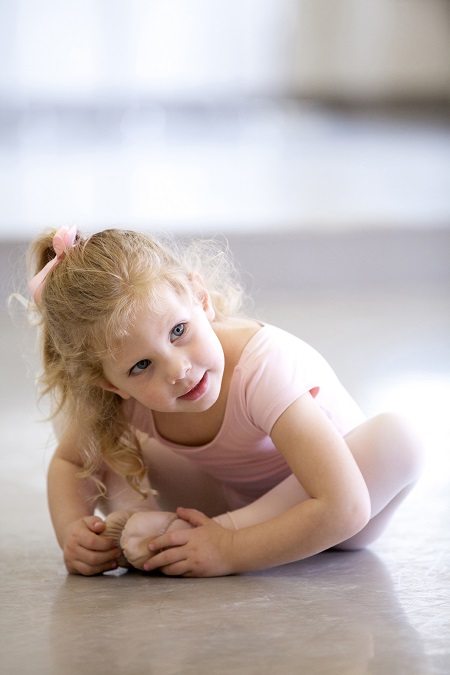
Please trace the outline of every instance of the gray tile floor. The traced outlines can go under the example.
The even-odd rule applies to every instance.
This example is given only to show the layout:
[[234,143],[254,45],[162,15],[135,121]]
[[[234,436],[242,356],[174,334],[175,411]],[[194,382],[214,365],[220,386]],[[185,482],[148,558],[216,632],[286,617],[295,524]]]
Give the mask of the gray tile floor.
[[0,672],[10,675],[71,675],[76,673],[183,674],[224,673],[360,675],[364,673],[429,675],[450,673],[450,501],[449,480],[450,320],[448,288],[376,288],[332,293],[260,294],[256,308],[258,315],[293,331],[315,344],[332,362],[339,374],[370,414],[382,409],[388,403],[407,412],[423,434],[428,457],[423,479],[393,521],[388,531],[370,550],[356,553],[326,553],[302,562],[267,571],[228,578],[181,580],[132,574],[86,578],[66,576],[47,516],[44,487],[45,468],[52,449],[51,431],[35,404],[32,375],[36,364],[32,338],[20,319],[13,323],[4,311],[1,315],[1,421],[3,437],[0,484],[1,568]]

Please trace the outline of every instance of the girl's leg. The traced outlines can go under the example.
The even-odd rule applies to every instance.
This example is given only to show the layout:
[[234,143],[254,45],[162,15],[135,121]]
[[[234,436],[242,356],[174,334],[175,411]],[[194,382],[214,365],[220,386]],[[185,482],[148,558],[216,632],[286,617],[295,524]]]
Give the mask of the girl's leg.
[[129,486],[125,479],[109,470],[107,470],[103,480],[107,491],[106,497],[102,499],[98,509],[106,516],[105,522],[106,526],[103,535],[112,539],[122,550],[122,554],[118,562],[121,567],[134,567],[134,561],[142,557],[141,542],[136,540],[136,535],[141,535],[144,518],[146,522],[146,531],[156,537],[162,529],[167,528],[170,521],[174,518],[175,514],[161,512],[158,503],[147,478],[140,487],[149,494],[145,499]]
[[145,463],[148,468],[148,473],[152,486],[157,492],[157,500],[160,508],[169,511],[175,511],[178,506],[198,509],[210,517],[215,516],[227,510],[227,504],[222,485],[216,480],[206,474],[193,463],[186,458],[175,453],[168,448],[158,445],[155,441],[149,440],[143,447],[143,452]]
[[102,510],[106,514],[104,536],[111,538],[122,550],[122,554],[118,562],[120,566],[142,569],[144,563],[151,557],[148,546],[151,540],[170,529],[182,527],[190,527],[190,525],[178,519],[175,513],[161,510],[156,497],[153,493],[148,480],[144,481],[142,488],[148,492],[148,497],[144,500],[131,488],[123,477],[108,471],[104,479],[107,491],[107,498],[102,501]]
[[358,534],[340,544],[337,548],[343,550],[350,550],[363,548],[375,540],[384,530],[395,511],[410,491],[420,476],[422,464],[422,452],[421,445],[399,417],[389,414],[383,414],[369,420],[350,432],[345,439],[357,463],[366,482],[371,500],[371,520]]
[[100,500],[99,509],[105,516],[114,511],[129,511],[131,512],[149,510],[160,510],[156,494],[146,476],[141,485],[142,490],[147,493],[147,497],[145,498],[133,489],[123,477],[107,469],[103,478],[106,489],[106,496]]
[[221,484],[216,480],[205,473],[186,458],[178,455],[168,448],[160,446],[150,439],[141,441],[143,457],[147,470],[147,476],[141,487],[149,494],[145,500],[131,488],[123,477],[108,470],[104,479],[108,496],[100,502],[99,508],[105,515],[113,511],[121,510],[133,512],[137,511],[156,510],[175,511],[178,506],[198,509],[211,517],[227,510],[227,503]]
[[[384,529],[395,510],[411,489],[419,476],[421,465],[421,448],[402,421],[395,415],[383,414],[365,422],[348,434],[345,439],[357,463],[366,482],[370,494],[372,511],[369,523],[355,536],[339,545],[338,548],[349,550],[364,547],[376,539]],[[240,529],[254,525],[281,514],[289,508],[309,497],[293,474],[255,501],[231,513],[231,518],[235,528]],[[226,513],[216,520],[227,528],[228,517]]]
[[[345,551],[365,547],[377,538],[385,528],[397,507],[404,499],[419,477],[421,468],[421,447],[401,420],[395,415],[383,414],[365,422],[348,434],[345,439],[359,467],[368,487],[372,505],[371,520],[357,535],[336,547]],[[116,477],[112,477],[111,505],[122,510],[130,509],[130,503],[134,504],[132,511],[164,508],[174,510],[179,505],[200,509],[208,515],[213,516],[228,510],[219,484],[195,468],[186,460],[165,449],[161,450],[156,449],[144,455],[154,487],[158,489],[157,500],[153,497],[137,506],[136,498],[131,499],[124,481]],[[263,521],[284,511],[308,496],[295,477],[291,476],[255,502],[232,513],[233,524],[240,529]],[[152,514],[135,514],[127,531],[129,541],[133,540],[135,547],[130,555],[137,555],[153,536],[153,527],[159,525]],[[227,518],[224,514],[216,520],[227,527]],[[173,514],[164,513],[163,517],[173,518]]]
[[151,556],[147,545],[151,540],[168,530],[192,527],[187,523],[177,518],[174,512],[178,505],[199,509],[209,515],[214,515],[226,509],[226,504],[222,489],[219,483],[205,474],[186,459],[178,456],[165,447],[161,449],[153,443],[143,441],[143,455],[148,471],[148,478],[142,486],[148,493],[148,497],[144,500],[118,475],[108,472],[104,480],[107,490],[107,499],[103,500],[101,509],[107,516],[104,534],[112,538],[122,548],[124,555],[120,562],[124,566],[131,566],[141,569],[145,561]]

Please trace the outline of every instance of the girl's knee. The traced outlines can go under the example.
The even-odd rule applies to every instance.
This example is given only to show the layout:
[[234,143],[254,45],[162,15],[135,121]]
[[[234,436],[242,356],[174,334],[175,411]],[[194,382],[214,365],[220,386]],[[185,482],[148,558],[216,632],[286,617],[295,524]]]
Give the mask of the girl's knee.
[[419,478],[423,468],[424,454],[422,443],[418,437],[413,431],[410,424],[402,416],[395,413],[383,413],[375,417],[373,421],[377,428],[379,438],[378,442],[389,454],[392,460],[401,472],[404,477],[408,479],[408,484],[414,483]]
[[395,491],[400,490],[407,486],[415,483],[420,476],[423,464],[423,451],[422,444],[405,419],[399,415],[392,413],[382,413],[368,420],[348,434],[346,440],[365,479],[372,497],[389,486]]

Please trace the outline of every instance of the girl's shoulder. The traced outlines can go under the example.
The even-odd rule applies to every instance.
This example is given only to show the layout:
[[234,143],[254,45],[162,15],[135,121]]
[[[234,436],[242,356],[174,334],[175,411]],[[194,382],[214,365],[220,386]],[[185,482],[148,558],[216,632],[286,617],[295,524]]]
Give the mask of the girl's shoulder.
[[243,367],[248,363],[253,363],[255,359],[263,361],[267,359],[278,358],[289,360],[293,357],[298,360],[303,361],[319,360],[323,362],[323,357],[312,346],[293,334],[283,329],[273,325],[255,320],[238,320],[224,326],[224,332],[219,334],[225,354],[233,368],[239,365]]
[[229,318],[214,325],[215,331],[219,338],[225,355],[226,370],[232,372],[241,359],[242,355],[255,336],[265,325],[253,319],[239,318]]

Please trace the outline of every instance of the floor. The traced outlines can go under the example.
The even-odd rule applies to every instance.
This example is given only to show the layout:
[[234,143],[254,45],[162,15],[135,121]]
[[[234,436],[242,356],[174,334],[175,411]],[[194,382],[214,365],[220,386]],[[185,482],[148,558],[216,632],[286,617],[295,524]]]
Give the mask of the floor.
[[221,674],[389,675],[447,675],[450,671],[450,498],[449,481],[450,319],[448,286],[423,284],[412,287],[383,285],[348,290],[272,293],[259,293],[255,313],[308,339],[328,357],[343,380],[370,414],[391,406],[406,413],[422,435],[428,452],[424,476],[382,537],[370,550],[354,553],[324,553],[309,560],[258,573],[214,579],[174,579],[131,574],[91,578],[67,577],[47,517],[44,486],[45,468],[52,449],[51,431],[35,401],[32,380],[36,365],[34,342],[16,306],[13,319],[1,312],[1,420],[4,442],[0,460],[1,587],[0,606],[0,672],[10,675],[62,675],[104,673],[184,675]]

